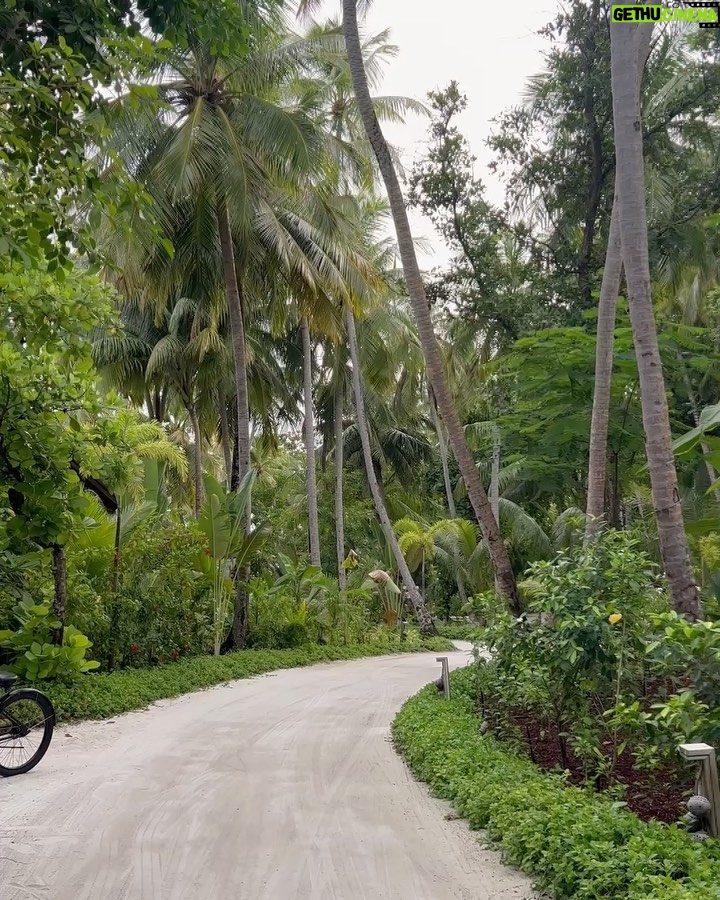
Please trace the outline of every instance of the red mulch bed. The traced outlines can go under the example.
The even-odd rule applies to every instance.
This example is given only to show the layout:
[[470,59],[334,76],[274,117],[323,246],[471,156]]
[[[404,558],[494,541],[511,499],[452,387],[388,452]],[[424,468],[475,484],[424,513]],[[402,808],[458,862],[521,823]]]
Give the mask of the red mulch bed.
[[[677,821],[686,811],[684,802],[693,792],[693,774],[681,768],[651,773],[636,769],[633,764],[631,753],[627,751],[619,757],[616,767],[616,780],[626,786],[627,794],[624,798],[628,808],[645,821],[653,819],[669,824]],[[541,725],[529,714],[515,711],[510,718],[524,736],[527,750],[533,762],[546,771],[570,771],[569,780],[575,784],[581,784],[585,781],[582,764],[574,755],[570,748],[566,748],[565,761],[562,754],[560,736],[556,727]],[[607,785],[597,784],[598,791]]]

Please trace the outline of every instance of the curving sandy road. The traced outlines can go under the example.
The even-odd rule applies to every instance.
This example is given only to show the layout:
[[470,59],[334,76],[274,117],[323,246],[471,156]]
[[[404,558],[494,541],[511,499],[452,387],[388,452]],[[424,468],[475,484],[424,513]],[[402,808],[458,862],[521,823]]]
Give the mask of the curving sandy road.
[[[520,900],[532,895],[526,878],[500,864],[498,855],[484,850],[462,823],[444,819],[445,807],[413,781],[389,744],[389,724],[404,699],[440,673],[434,653],[314,666],[235,683],[170,701],[108,722],[59,727],[47,757],[32,774],[0,781],[0,900],[278,900]],[[464,665],[467,654],[450,653],[452,666]]]

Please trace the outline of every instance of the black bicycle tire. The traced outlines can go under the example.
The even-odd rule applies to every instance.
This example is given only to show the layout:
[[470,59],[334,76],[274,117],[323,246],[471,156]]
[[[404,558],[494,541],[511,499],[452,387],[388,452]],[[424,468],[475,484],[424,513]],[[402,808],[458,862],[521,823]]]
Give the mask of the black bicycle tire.
[[48,697],[41,692],[31,688],[22,688],[13,691],[0,698],[0,714],[14,703],[20,701],[33,701],[37,703],[44,715],[45,729],[40,745],[34,755],[24,764],[14,768],[10,768],[0,765],[0,776],[9,777],[27,773],[37,765],[43,758],[51,742],[55,723],[55,713],[51,702]]

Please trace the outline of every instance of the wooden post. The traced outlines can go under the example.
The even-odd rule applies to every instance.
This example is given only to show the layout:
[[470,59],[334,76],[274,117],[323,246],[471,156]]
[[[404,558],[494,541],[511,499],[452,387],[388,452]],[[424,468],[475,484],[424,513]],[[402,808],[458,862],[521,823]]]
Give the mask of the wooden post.
[[712,806],[708,817],[710,833],[713,837],[720,837],[720,787],[715,749],[710,745],[702,743],[680,745],[679,751],[684,759],[697,764],[696,790],[697,794],[706,797]]
[[441,662],[442,666],[442,670],[441,677],[438,682],[438,689],[443,691],[445,697],[448,701],[450,698],[449,664],[448,657],[437,657],[436,661]]

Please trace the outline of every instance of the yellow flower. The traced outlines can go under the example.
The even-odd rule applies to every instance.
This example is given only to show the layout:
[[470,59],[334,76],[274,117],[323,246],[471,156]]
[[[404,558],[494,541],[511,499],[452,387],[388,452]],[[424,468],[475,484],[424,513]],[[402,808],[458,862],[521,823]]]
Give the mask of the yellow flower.
[[621,613],[617,612],[612,614],[608,617],[608,622],[612,625],[614,625],[621,621],[623,617]]

